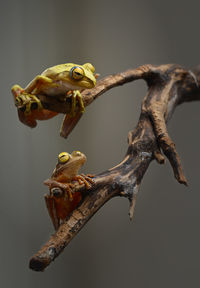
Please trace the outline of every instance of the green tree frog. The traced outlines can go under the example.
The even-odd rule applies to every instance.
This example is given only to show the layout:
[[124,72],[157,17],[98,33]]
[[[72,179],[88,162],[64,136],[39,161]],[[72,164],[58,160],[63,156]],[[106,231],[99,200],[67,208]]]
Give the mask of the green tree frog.
[[[44,109],[37,95],[44,95],[58,98],[64,101],[69,97],[71,97],[71,112],[65,117],[61,133],[63,137],[66,137],[73,128],[80,117],[85,110],[81,94],[81,90],[93,88],[96,84],[95,68],[92,64],[88,63],[81,65],[71,63],[67,63],[54,66],[47,69],[39,75],[34,78],[24,89],[18,85],[14,85],[12,88],[12,92],[15,101],[15,105],[19,108],[18,111],[19,118],[21,122],[33,128],[37,125],[36,120],[43,120],[50,119],[59,113],[45,109]],[[77,101],[79,105],[79,110],[77,114],[76,110],[76,105]],[[33,105],[37,107],[37,109],[32,109]]]

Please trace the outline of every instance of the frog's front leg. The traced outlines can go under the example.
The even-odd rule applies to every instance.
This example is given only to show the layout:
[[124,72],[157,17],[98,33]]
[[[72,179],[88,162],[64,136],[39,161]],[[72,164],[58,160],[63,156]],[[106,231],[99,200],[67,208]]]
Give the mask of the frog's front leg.
[[91,178],[95,176],[88,174],[89,175],[80,174],[82,175],[78,175],[73,178],[73,180],[77,180],[79,183],[80,184],[85,184],[85,187],[88,189],[90,189],[92,184],[94,184],[94,182]]
[[76,111],[76,104],[78,100],[79,105],[80,109],[79,107],[79,112],[82,113],[86,112],[85,111],[85,109],[81,93],[79,90],[73,90],[72,93],[72,105],[70,113],[71,118],[72,116],[73,118],[76,114],[75,109]]
[[60,187],[58,188],[62,189],[66,190],[66,186],[69,184],[65,183],[59,182],[55,180],[50,178],[50,179],[45,180],[44,183],[46,185],[50,187],[50,189],[54,187]]
[[65,191],[66,192],[66,196],[70,198],[69,199],[71,202],[73,199],[72,191],[70,190],[75,186],[71,183],[65,183],[59,182],[53,179],[48,179],[44,181],[44,184],[50,187],[50,189],[57,187]]

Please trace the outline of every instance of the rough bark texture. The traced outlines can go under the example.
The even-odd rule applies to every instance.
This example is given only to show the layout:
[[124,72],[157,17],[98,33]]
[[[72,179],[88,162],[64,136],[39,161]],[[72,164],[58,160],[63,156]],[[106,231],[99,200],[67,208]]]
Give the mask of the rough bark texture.
[[[51,237],[47,243],[30,259],[30,268],[36,271],[43,271],[61,252],[86,223],[104,203],[113,197],[118,196],[122,196],[128,198],[130,202],[130,209],[129,213],[131,220],[133,216],[136,198],[141,181],[148,167],[152,160],[156,159],[159,164],[165,163],[163,154],[167,157],[174,171],[174,175],[178,182],[187,185],[187,181],[183,173],[181,162],[173,142],[168,134],[166,125],[173,113],[177,105],[187,101],[200,100],[200,65],[192,71],[188,71],[177,65],[172,64],[159,66],[145,65],[138,68],[114,75],[108,76],[98,82],[95,88],[83,91],[82,95],[85,106],[89,105],[94,100],[108,90],[116,86],[139,79],[144,79],[148,86],[148,91],[142,103],[141,114],[137,126],[133,131],[129,132],[128,139],[128,149],[124,160],[116,166],[94,177],[95,185],[87,192],[83,186],[76,185],[75,189],[84,192],[85,196],[81,204],[59,228]],[[42,96],[40,98],[44,107],[57,112],[65,113],[70,111],[70,103],[60,103],[55,99]]]

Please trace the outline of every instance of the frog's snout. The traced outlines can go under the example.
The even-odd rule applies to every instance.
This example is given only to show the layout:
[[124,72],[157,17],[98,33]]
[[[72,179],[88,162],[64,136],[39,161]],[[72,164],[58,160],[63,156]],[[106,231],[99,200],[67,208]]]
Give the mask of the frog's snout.
[[95,76],[93,82],[92,80],[93,84],[93,88],[96,84],[96,79]]
[[88,88],[92,88],[95,87],[96,83],[96,78],[95,77],[91,79],[90,80],[89,82],[91,86]]

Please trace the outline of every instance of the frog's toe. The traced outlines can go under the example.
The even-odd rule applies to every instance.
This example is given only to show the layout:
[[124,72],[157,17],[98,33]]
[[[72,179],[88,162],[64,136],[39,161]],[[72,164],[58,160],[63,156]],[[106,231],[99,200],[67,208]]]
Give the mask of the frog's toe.
[[25,115],[29,115],[34,104],[37,104],[36,109],[41,110],[43,107],[40,100],[34,95],[30,94],[22,93],[22,94],[16,97],[15,101],[15,105],[16,105],[18,109],[22,109],[25,114]]
[[76,111],[77,102],[78,100],[79,110],[78,112],[82,114],[83,113],[85,112],[85,107],[83,101],[82,96],[79,90],[75,90],[74,92],[73,90],[72,99],[72,103],[71,110],[69,114],[72,118],[75,117],[77,112]]
[[31,104],[34,103],[38,104],[37,105],[37,109],[39,110],[43,109],[43,107],[40,100],[34,95],[30,95],[31,99]]
[[84,178],[87,182],[89,186],[93,185],[95,182],[92,178],[96,177],[92,174],[90,174],[84,175],[86,174],[81,174],[82,178],[83,176]]
[[81,94],[79,95],[77,95],[78,100],[79,104],[79,108],[80,106],[79,110],[82,114],[83,113],[85,112],[85,108]]
[[31,109],[31,105],[30,98],[29,96],[25,94],[20,94],[22,95],[17,96],[15,100],[15,105],[18,109],[22,109],[23,111],[26,115],[30,114]]
[[70,201],[73,201],[73,197],[71,188],[73,188],[73,184],[69,184],[67,187],[66,191]]
[[29,101],[29,96],[28,98],[26,94],[22,94],[18,96],[17,96],[15,100],[15,105],[19,108],[21,108],[25,106]]
[[93,183],[94,185],[94,181],[91,179],[90,178],[90,177],[83,174],[79,175],[78,174],[75,178],[74,176],[74,180],[76,180],[80,183],[78,184],[85,184],[85,187],[88,189],[90,189],[92,185]]

